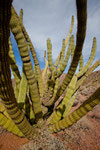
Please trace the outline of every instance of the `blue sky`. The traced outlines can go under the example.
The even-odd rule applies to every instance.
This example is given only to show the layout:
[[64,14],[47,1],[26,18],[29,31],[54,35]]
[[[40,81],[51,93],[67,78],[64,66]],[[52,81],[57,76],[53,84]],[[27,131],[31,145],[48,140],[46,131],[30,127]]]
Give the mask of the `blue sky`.
[[[74,15],[74,20],[75,20],[74,24],[73,33],[76,39],[76,30],[77,26],[76,13],[76,9],[75,0],[62,0],[36,0],[38,1],[32,0],[14,0],[13,3],[14,7],[18,14],[19,14],[21,8],[23,8],[24,14],[23,19],[24,25],[31,39],[36,51],[40,65],[41,69],[44,68],[44,52],[47,48],[46,43],[47,38],[50,38],[52,43],[52,49],[53,61],[55,61],[61,49],[62,45],[62,39],[66,38],[70,27],[71,20],[71,16]],[[100,26],[100,18],[99,13],[100,15],[100,1],[98,0],[88,0],[88,9],[87,30],[86,37],[83,50],[84,61],[84,65],[86,63],[89,57],[91,50],[93,37],[97,37],[97,51],[96,56],[94,61],[100,59],[100,30],[99,32]],[[21,58],[20,58],[17,46],[12,34],[11,33],[11,38],[15,55],[18,66],[21,72],[22,61],[21,63]],[[97,68],[100,70],[100,67]]]

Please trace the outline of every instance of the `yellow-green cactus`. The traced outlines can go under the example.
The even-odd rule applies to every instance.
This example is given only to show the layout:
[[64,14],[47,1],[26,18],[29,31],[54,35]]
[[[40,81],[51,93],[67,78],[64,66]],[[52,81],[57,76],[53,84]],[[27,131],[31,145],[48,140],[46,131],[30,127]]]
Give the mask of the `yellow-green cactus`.
[[[71,25],[70,29],[65,41],[65,49],[67,45],[71,34],[73,29],[74,21],[74,16],[72,16]],[[61,56],[62,54],[62,50],[61,50],[54,65],[56,67],[57,67],[60,61]]]
[[[74,17],[72,17],[72,21],[70,29],[66,40],[63,40],[63,45],[61,50],[54,65],[53,66],[52,53],[52,46],[50,38],[47,41],[47,47],[48,61],[46,58],[46,51],[45,54],[45,68],[43,74],[42,74],[36,54],[35,50],[27,32],[23,24],[23,10],[20,11],[20,15],[19,17],[12,6],[11,8],[11,1],[5,0],[1,0],[0,11],[0,73],[0,125],[9,131],[19,136],[24,137],[31,139],[38,135],[40,130],[35,127],[41,128],[44,124],[49,125],[50,132],[56,132],[69,126],[76,122],[96,105],[100,102],[100,98],[99,94],[100,92],[100,88],[97,89],[95,93],[86,100],[78,109],[73,112],[69,114],[80,86],[86,78],[94,69],[100,65],[100,59],[91,67],[90,67],[94,58],[96,50],[96,37],[93,41],[93,45],[90,57],[86,65],[83,68],[83,61],[82,50],[86,32],[87,12],[87,0],[76,0],[77,12],[77,19],[78,21],[77,26],[76,45],[74,42],[74,35],[71,36],[74,21]],[[14,36],[18,46],[23,65],[23,72],[21,77],[18,69],[12,47],[9,39],[10,33],[10,28]],[[62,82],[59,78],[62,74],[66,67],[70,54],[71,56],[71,64],[68,72]],[[10,66],[14,75],[16,88],[15,89],[15,95],[12,85],[11,79]],[[30,50],[33,56],[34,64],[34,71],[32,64],[30,56]],[[75,74],[78,65],[79,63],[79,73]],[[68,43],[69,42],[67,53],[65,55],[65,50]],[[7,54],[9,49],[9,55]],[[8,25],[10,21],[10,26]]]
[[79,108],[74,111],[69,115],[63,119],[54,124],[49,126],[50,131],[52,132],[56,132],[62,129],[66,128],[70,126],[74,123],[76,122],[90,111],[92,110],[94,106],[100,103],[100,88],[98,88],[95,93],[86,100]]
[[[30,51],[31,51],[35,66],[36,76],[36,80],[37,78],[39,89],[41,99],[42,98],[44,93],[44,89],[43,84],[42,75],[39,64],[35,50],[30,38],[21,20],[20,22],[22,30],[22,31],[29,46],[30,47]],[[17,17],[18,17],[18,16],[16,13]]]
[[21,29],[21,27],[16,13],[13,7],[11,9],[12,17],[11,15],[10,25],[12,33],[13,33],[18,46],[22,61],[23,61],[23,66],[25,73],[29,86],[31,98],[32,102],[33,102],[34,112],[36,116],[37,121],[38,120],[42,118],[42,112],[40,99],[38,90],[37,85],[34,74],[32,64],[29,53],[29,51],[24,35]]
[[14,78],[15,82],[15,86],[14,91],[16,99],[18,99],[19,90],[20,82],[21,78],[19,70],[17,65],[16,62],[13,50],[11,42],[11,40],[9,37],[9,60],[11,68]]
[[87,15],[87,1],[85,0],[86,1],[82,0],[80,1],[76,0],[77,10],[77,21],[78,19],[77,30],[76,45],[73,59],[71,65],[65,78],[62,84],[57,93],[57,95],[55,99],[57,100],[61,95],[64,91],[70,82],[73,76],[74,75],[77,68],[78,64],[81,54],[82,50],[85,37],[86,33],[86,29]]
[[[24,113],[20,110],[15,98],[13,89],[11,79],[10,69],[9,62],[8,51],[9,49],[8,42],[10,34],[10,30],[9,26],[11,15],[11,1],[5,0],[6,1],[2,1],[0,7],[0,23],[1,21],[0,28],[0,61],[0,92],[2,95],[2,102],[4,105],[8,114],[11,118],[15,124],[24,135],[29,138],[35,135],[36,133],[37,132],[33,132],[33,130],[31,126],[24,115]],[[5,119],[5,123],[7,122]],[[4,125],[4,122],[3,123]]]
[[76,75],[79,77],[81,77],[88,69],[91,65],[94,59],[96,52],[96,38],[94,38],[93,41],[93,43],[90,57],[88,61],[84,67],[83,67],[81,71],[80,69],[80,72]]
[[54,68],[52,58],[52,46],[51,41],[48,37],[47,42],[47,50],[48,60],[48,64],[50,68],[50,69],[52,72]]
[[62,116],[66,109],[66,108],[70,101],[72,95],[75,88],[75,87],[77,80],[77,76],[75,75],[72,79],[67,89],[66,95],[65,96],[60,105],[59,104],[55,111],[54,113],[55,113],[52,118],[52,120],[50,120],[50,124],[56,123],[57,121],[61,119]]
[[83,55],[81,54],[80,58],[79,71],[81,71],[84,65],[83,59]]

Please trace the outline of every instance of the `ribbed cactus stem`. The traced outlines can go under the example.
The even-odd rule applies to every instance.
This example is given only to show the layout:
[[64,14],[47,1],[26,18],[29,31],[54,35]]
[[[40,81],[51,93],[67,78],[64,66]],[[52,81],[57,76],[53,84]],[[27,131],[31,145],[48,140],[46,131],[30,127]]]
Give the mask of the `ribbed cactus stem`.
[[[65,41],[65,49],[67,45],[71,34],[73,29],[74,21],[74,16],[72,16],[71,25],[70,29]],[[62,54],[62,50],[61,50],[54,65],[56,68],[58,66],[60,59],[60,58]]]
[[95,92],[95,93],[90,96],[79,108],[74,111],[69,115],[63,119],[54,124],[49,126],[50,131],[53,133],[53,132],[57,132],[61,130],[62,129],[64,129],[70,126],[76,122],[90,111],[92,110],[94,106],[100,103],[100,88],[98,88]]
[[21,9],[20,12],[19,16],[20,22],[24,23],[23,22],[23,9]]
[[[27,42],[29,47],[30,47],[30,51],[31,51],[35,66],[36,72],[36,78],[38,82],[40,97],[42,98],[43,97],[44,89],[43,83],[41,69],[40,71],[39,61],[38,61],[36,53],[34,47],[28,34],[21,20],[20,22],[22,30],[22,31]],[[17,17],[18,17],[18,16],[16,13]]]
[[72,79],[67,89],[66,95],[65,96],[61,103],[59,104],[55,111],[55,114],[52,118],[52,120],[50,120],[50,124],[54,124],[55,123],[59,120],[61,119],[61,117],[65,111],[67,106],[69,103],[73,93],[77,80],[77,76],[75,75]]
[[76,0],[77,10],[77,21],[78,19],[77,30],[76,45],[74,55],[73,60],[66,76],[62,84],[57,93],[57,95],[55,99],[57,100],[62,94],[70,82],[73,76],[74,75],[78,65],[82,50],[85,37],[86,33],[86,29],[87,15],[87,0],[79,0],[81,1]]
[[18,99],[19,90],[20,82],[21,78],[19,70],[17,65],[16,62],[13,50],[11,42],[11,40],[9,37],[9,60],[11,68],[14,78],[15,82],[15,86],[14,91],[16,99]]
[[24,72],[22,72],[22,78],[20,83],[20,87],[19,90],[20,88],[18,98],[17,102],[19,103],[23,103],[24,105],[25,102],[27,89],[27,80]]
[[42,78],[45,83],[45,77],[47,73],[48,66],[48,62],[46,58],[46,50],[44,54],[45,62],[45,67],[42,74]]
[[61,53],[61,57],[59,65],[57,71],[57,73],[61,71],[60,70],[62,66],[64,60],[65,52],[65,47],[66,49],[65,44],[65,39],[63,39],[63,41]]
[[83,59],[83,55],[81,54],[80,58],[79,71],[81,71],[84,65]]
[[72,35],[69,40],[69,43],[66,56],[65,59],[62,64],[60,68],[59,69],[58,71],[57,69],[57,77],[58,77],[62,74],[66,67],[69,59],[70,57],[71,51],[72,47],[71,49],[72,45]]
[[6,1],[1,0],[0,11],[0,45],[0,92],[2,95],[2,103],[3,103],[5,107],[7,112],[13,121],[14,123],[24,135],[28,138],[32,137],[37,134],[35,129],[33,133],[33,129],[29,123],[24,115],[24,113],[20,110],[18,105],[16,101],[13,89],[11,79],[10,69],[8,53],[9,49],[8,42],[10,34],[9,21],[10,23],[11,13],[11,0],[4,0]]
[[71,42],[71,63],[73,60],[74,55],[75,47],[74,34],[73,36],[72,34],[71,39],[72,37]]
[[93,44],[92,47],[91,54],[88,61],[84,67],[83,67],[81,71],[80,69],[80,72],[76,75],[79,77],[80,77],[88,70],[92,63],[95,57],[96,51],[96,38],[94,36],[93,40]]
[[33,103],[34,111],[36,118],[37,122],[39,120],[41,120],[42,116],[41,103],[38,90],[37,86],[37,82],[36,82],[33,70],[31,59],[29,54],[29,50],[27,45],[26,40],[23,33],[20,25],[19,20],[15,11],[13,7],[12,6],[11,11],[12,15],[10,23],[11,30],[14,35],[16,41],[19,49],[20,54],[23,64],[23,66],[25,73],[28,83],[30,92],[31,99]]
[[51,71],[53,71],[54,68],[52,58],[52,46],[51,41],[48,37],[47,42],[47,48],[48,60],[48,64],[49,66]]

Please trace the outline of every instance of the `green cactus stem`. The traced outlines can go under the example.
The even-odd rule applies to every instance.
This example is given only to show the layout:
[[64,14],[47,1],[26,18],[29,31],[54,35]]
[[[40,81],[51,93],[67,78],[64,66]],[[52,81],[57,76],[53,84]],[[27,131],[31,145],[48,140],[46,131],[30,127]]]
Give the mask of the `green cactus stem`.
[[25,102],[27,91],[27,80],[24,72],[22,72],[22,78],[20,83],[20,87],[19,90],[20,88],[18,97],[17,102],[23,104],[25,103]]
[[[70,29],[65,41],[65,49],[67,45],[71,34],[73,29],[74,21],[74,16],[72,16],[71,25]],[[61,56],[62,54],[62,50],[61,50],[58,56],[54,65],[56,67],[57,67],[60,61]]]
[[67,89],[66,95],[65,96],[61,103],[58,105],[56,109],[52,118],[52,120],[50,120],[50,124],[53,124],[60,120],[62,116],[66,109],[67,105],[68,105],[73,94],[73,90],[74,91],[77,80],[77,76],[75,75],[72,79]]
[[[40,97],[42,98],[43,97],[44,89],[42,77],[42,75],[39,64],[35,50],[30,38],[21,20],[20,22],[20,26],[21,24],[22,31],[27,42],[30,48],[30,52],[31,51],[35,66],[36,76],[36,78],[38,82]],[[17,12],[16,15],[18,18]]]
[[93,43],[90,57],[88,61],[84,67],[82,69],[77,75],[79,77],[80,77],[88,70],[92,63],[95,57],[96,51],[96,38],[94,36],[93,41]]
[[14,91],[16,99],[18,99],[19,90],[20,82],[21,78],[19,70],[17,65],[16,62],[13,50],[11,42],[11,40],[9,37],[9,60],[11,68],[14,78],[15,82],[15,86]]
[[[10,30],[9,25],[11,17],[11,0],[4,0],[6,1],[1,0],[0,11],[0,34],[1,32],[0,37],[0,92],[2,95],[2,102],[4,105],[9,116],[13,121],[15,125],[19,128],[20,132],[21,132],[28,138],[30,138],[37,134],[34,128],[34,132],[33,133],[33,129],[29,123],[24,115],[24,113],[20,110],[15,98],[15,97],[12,85],[11,78],[10,70],[9,59],[8,53],[9,49],[8,42],[10,34]],[[7,122],[6,119],[4,123],[3,121],[3,124]],[[2,117],[1,115],[0,119]]]
[[20,22],[24,23],[23,22],[23,9],[21,9],[20,12],[19,16]]
[[81,54],[80,58],[79,71],[81,71],[84,65],[83,59],[83,55]]
[[53,133],[53,132],[57,132],[61,130],[62,129],[64,129],[70,126],[74,123],[76,122],[90,111],[92,110],[94,106],[100,103],[100,88],[98,88],[93,95],[90,96],[79,108],[74,111],[69,115],[63,119],[54,124],[49,126],[50,131]]
[[77,30],[76,45],[74,55],[73,60],[66,76],[63,82],[58,91],[54,101],[56,101],[62,94],[70,82],[73,76],[74,75],[77,68],[77,64],[78,65],[82,50],[85,37],[86,33],[86,29],[87,15],[87,1],[85,0],[86,1],[82,0],[80,1],[76,0],[77,10],[77,21],[78,19]]
[[42,78],[45,84],[47,83],[45,81],[47,72],[48,66],[48,60],[46,58],[46,50],[44,54],[45,62],[45,67],[42,74]]
[[15,11],[13,7],[11,9],[12,17],[11,15],[10,25],[12,33],[13,33],[18,46],[21,57],[23,64],[23,66],[25,73],[28,83],[30,92],[31,99],[33,103],[34,111],[36,118],[37,122],[38,121],[42,119],[42,116],[41,103],[38,90],[37,85],[34,74],[32,64],[29,53],[28,47],[23,33],[20,25],[19,20]]
[[48,64],[50,68],[51,71],[55,70],[54,69],[52,58],[52,46],[51,41],[48,37],[47,42],[47,50],[48,60]]

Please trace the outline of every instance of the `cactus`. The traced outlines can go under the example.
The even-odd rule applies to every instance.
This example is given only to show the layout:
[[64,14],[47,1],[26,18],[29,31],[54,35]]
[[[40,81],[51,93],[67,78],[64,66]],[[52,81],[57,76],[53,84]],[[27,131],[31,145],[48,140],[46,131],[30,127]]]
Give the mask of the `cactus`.
[[[52,46],[51,41],[48,37],[47,42],[47,59],[46,56],[46,50],[44,55],[45,59],[45,68],[42,75],[40,68],[39,63],[34,47],[26,30],[23,24],[23,10],[21,9],[19,17],[14,8],[11,4],[12,1],[5,0],[5,2],[1,0],[0,11],[0,59],[0,126],[2,126],[9,131],[21,137],[27,137],[28,139],[32,139],[38,135],[40,130],[43,126],[47,125],[52,133],[68,127],[74,123],[82,117],[96,105],[100,103],[100,98],[99,94],[100,92],[100,88],[97,89],[95,93],[91,96],[76,110],[70,114],[69,113],[73,104],[79,88],[84,81],[92,71],[100,65],[100,59],[92,65],[95,56],[96,50],[96,38],[93,39],[93,44],[89,60],[84,66],[82,51],[83,46],[86,33],[87,13],[87,0],[76,0],[77,14],[77,24],[76,45],[73,37],[72,32],[74,21],[73,15],[70,29],[67,38],[63,40],[62,48],[54,65],[52,58]],[[10,39],[10,29],[14,36],[17,43],[19,52],[22,60],[23,66],[22,75],[20,75],[16,62]],[[71,54],[71,64],[69,69],[62,83],[60,83],[60,77],[65,69],[70,56]],[[12,87],[10,67],[13,73],[15,81],[15,88]],[[65,93],[65,95],[61,101],[55,106],[55,102]],[[31,61],[29,51],[31,51],[34,62],[34,70]],[[75,73],[78,65],[79,63],[79,71],[77,74]],[[68,45],[67,53],[66,51],[67,43]]]

